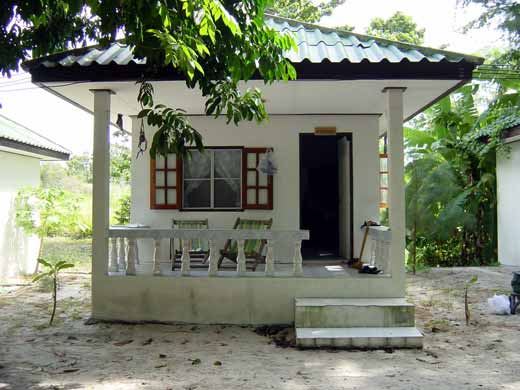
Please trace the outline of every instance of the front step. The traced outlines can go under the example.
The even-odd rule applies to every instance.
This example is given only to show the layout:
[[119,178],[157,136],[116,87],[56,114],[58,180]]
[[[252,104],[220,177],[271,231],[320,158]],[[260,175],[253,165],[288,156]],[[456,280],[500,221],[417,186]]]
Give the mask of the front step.
[[328,347],[350,349],[366,349],[389,348],[422,348],[423,342],[423,335],[414,327],[392,327],[388,328],[380,327],[352,327],[350,328],[296,328],[296,343],[298,347],[305,348],[313,348]]
[[295,328],[356,328],[367,327],[376,329],[380,328],[395,327],[406,328],[415,326],[415,307],[402,298],[295,298]]

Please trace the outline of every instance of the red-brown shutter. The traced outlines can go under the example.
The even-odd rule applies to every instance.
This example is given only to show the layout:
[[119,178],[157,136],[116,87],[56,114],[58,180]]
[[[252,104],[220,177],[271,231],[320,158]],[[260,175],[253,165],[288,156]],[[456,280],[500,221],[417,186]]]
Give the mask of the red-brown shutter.
[[243,148],[242,179],[242,207],[245,209],[262,209],[273,210],[273,177],[262,173],[257,170],[261,155],[265,154],[269,148],[261,147],[255,148]]
[[150,164],[150,209],[180,209],[182,202],[182,160],[176,158],[175,154],[170,154],[165,157],[159,156],[155,159],[151,159]]

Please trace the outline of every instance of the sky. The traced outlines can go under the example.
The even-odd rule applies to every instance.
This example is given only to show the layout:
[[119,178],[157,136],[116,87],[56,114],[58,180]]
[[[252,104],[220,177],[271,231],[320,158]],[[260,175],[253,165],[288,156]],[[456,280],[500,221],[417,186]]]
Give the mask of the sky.
[[[492,29],[486,28],[463,33],[462,29],[465,24],[480,14],[477,7],[462,8],[457,5],[457,0],[347,0],[345,4],[337,8],[332,15],[323,19],[320,23],[325,26],[350,25],[355,26],[355,32],[364,33],[372,18],[377,17],[388,18],[398,10],[410,15],[419,26],[426,29],[425,36],[425,45],[438,48],[445,45],[447,50],[457,51],[468,54],[484,53],[490,48],[503,45],[500,33]],[[0,79],[0,94],[1,114],[53,140],[76,154],[92,152],[92,134],[93,120],[91,115],[43,90],[39,89],[30,83],[29,75],[21,73],[9,78]]]

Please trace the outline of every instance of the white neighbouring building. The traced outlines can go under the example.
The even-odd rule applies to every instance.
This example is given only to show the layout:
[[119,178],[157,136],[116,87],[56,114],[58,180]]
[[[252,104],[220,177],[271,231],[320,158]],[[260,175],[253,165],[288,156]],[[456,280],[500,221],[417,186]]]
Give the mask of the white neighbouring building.
[[[131,222],[150,227],[138,228],[109,227],[109,125],[120,113],[132,119],[133,157],[137,154],[140,124],[136,81],[146,68],[146,60],[134,59],[131,48],[118,43],[57,54],[23,64],[32,75],[33,82],[94,114],[94,137],[92,318],[102,320],[159,321],[196,323],[264,324],[296,322],[298,345],[308,347],[327,345],[347,347],[420,346],[423,338],[415,328],[413,306],[405,301],[405,228],[403,123],[470,80],[474,68],[483,62],[481,58],[390,41],[269,16],[267,22],[276,30],[293,34],[299,49],[286,55],[298,72],[298,80],[266,86],[257,79],[246,84],[262,88],[270,121],[262,124],[243,122],[236,126],[226,124],[224,118],[215,119],[204,114],[204,101],[197,90],[188,89],[173,68],[161,69],[153,81],[156,102],[185,109],[193,126],[202,133],[207,153],[184,163],[172,155],[151,159],[147,153],[132,163]],[[375,262],[384,272],[379,275],[361,275],[346,266],[345,261],[359,256],[364,232],[359,227],[367,220],[378,220],[382,188],[389,208],[389,228],[371,228],[363,260]],[[255,238],[267,240],[265,265],[252,272],[244,269],[244,240]],[[209,241],[210,253],[207,270],[192,269],[187,251],[189,240],[197,237]],[[237,271],[217,269],[218,251],[231,237],[238,242]],[[236,218],[273,219],[271,231],[231,230]],[[174,236],[186,242],[180,270],[172,271],[167,242]],[[272,178],[259,174],[255,167],[266,151],[272,148],[279,170]],[[171,219],[209,219],[209,230],[171,230]],[[387,140],[388,167],[380,168],[379,141],[383,135]],[[144,123],[146,138],[150,141],[155,130]]]
[[515,266],[520,266],[520,232],[516,227],[520,218],[520,204],[519,200],[520,192],[520,117],[517,124],[509,129],[505,132],[505,141],[507,148],[507,152],[497,154],[497,191],[498,203],[497,207],[498,221],[497,225],[498,229],[498,260],[502,265]]
[[40,161],[53,161],[68,160],[70,152],[52,141],[0,114],[0,222],[0,278],[13,277],[34,272],[36,265],[39,246],[39,238],[27,235],[16,224],[15,198],[19,190],[25,187],[38,187],[40,183]]

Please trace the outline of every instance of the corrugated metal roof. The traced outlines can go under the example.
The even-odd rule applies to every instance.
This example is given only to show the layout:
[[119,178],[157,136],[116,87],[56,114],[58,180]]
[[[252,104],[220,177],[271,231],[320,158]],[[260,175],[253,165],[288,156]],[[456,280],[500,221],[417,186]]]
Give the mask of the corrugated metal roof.
[[32,146],[52,151],[69,155],[70,151],[33,131],[9,119],[2,115],[0,115],[0,138],[2,138]]
[[[359,63],[366,62],[373,63],[388,62],[392,63],[409,62],[431,62],[435,63],[443,61],[454,62],[466,61],[477,64],[484,62],[482,58],[401,43],[387,40],[314,25],[272,16],[268,16],[266,20],[267,24],[277,31],[290,33],[294,36],[298,50],[287,53],[287,58],[294,63],[300,63],[306,61],[313,63],[329,62],[336,63],[347,61],[351,63]],[[132,47],[121,43],[114,43],[106,48],[94,47],[70,51],[31,61],[27,64],[39,63],[49,68],[60,66],[68,67],[76,64],[87,67],[95,63],[101,65],[108,65],[112,63],[119,65],[126,65],[132,62],[136,64],[146,64],[146,59],[133,58]]]

